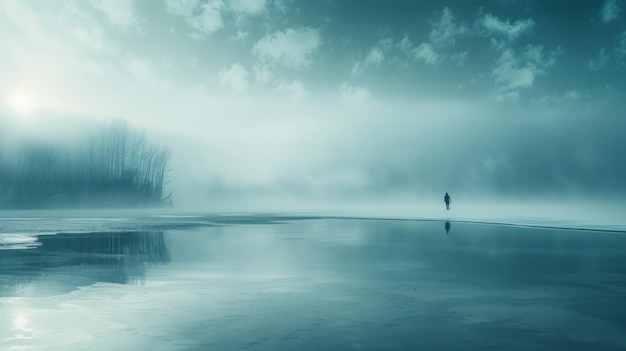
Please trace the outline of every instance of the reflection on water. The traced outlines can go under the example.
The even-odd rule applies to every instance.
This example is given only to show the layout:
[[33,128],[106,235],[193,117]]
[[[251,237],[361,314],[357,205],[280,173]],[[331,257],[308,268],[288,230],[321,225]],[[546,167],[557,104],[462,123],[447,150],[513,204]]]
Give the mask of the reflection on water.
[[193,230],[173,229],[163,232],[126,232],[37,236],[32,239],[10,238],[12,250],[0,250],[0,349],[71,350],[216,350],[257,349],[270,350],[367,349],[484,350],[625,350],[626,341],[626,239],[626,235],[568,230],[552,230],[454,222],[455,232],[448,235],[453,223],[438,221],[348,220],[340,219],[290,220],[279,223],[258,222],[204,227]]
[[13,249],[0,250],[0,296],[15,294],[19,295],[20,288],[27,284],[39,284],[41,288],[33,292],[37,295],[42,295],[72,290],[78,286],[83,286],[99,282],[106,282],[124,284],[142,282],[145,278],[148,264],[169,263],[169,255],[162,231],[150,232],[139,232],[92,233],[43,235],[34,237],[29,246],[17,246]]

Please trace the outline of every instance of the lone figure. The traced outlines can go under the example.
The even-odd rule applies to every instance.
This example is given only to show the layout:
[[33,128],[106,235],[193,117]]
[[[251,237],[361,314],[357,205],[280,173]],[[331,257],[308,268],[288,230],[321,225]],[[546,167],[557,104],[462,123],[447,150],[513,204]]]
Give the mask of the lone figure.
[[447,192],[446,193],[444,197],[444,201],[446,205],[446,209],[449,210],[450,210],[450,208],[451,198]]

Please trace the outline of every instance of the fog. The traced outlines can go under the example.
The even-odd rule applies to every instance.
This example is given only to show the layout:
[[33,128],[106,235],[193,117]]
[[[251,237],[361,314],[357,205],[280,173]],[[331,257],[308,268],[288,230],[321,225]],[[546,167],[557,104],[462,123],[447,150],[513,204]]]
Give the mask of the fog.
[[[537,109],[507,110],[498,106],[477,107],[465,101],[412,103],[408,106],[368,104],[338,108],[323,101],[312,106],[298,105],[279,106],[283,116],[278,117],[270,110],[267,116],[256,117],[226,126],[203,125],[182,143],[172,139],[173,160],[171,186],[176,194],[190,194],[184,199],[214,208],[226,203],[232,208],[251,200],[261,209],[279,202],[286,208],[311,202],[352,204],[362,202],[440,202],[444,192],[448,191],[467,202],[478,203],[486,201],[585,201],[598,202],[619,200],[625,190],[622,180],[626,172],[617,151],[624,148],[620,132],[625,124],[617,115],[590,116],[573,108],[559,113]],[[177,173],[186,175],[177,182]]]
[[[11,54],[0,58],[1,90],[4,98],[0,111],[0,143],[5,151],[23,140],[42,140],[80,150],[90,129],[107,121],[121,121],[148,134],[150,141],[172,153],[162,195],[172,194],[174,208],[222,211],[335,211],[362,206],[397,208],[412,205],[442,207],[443,193],[450,192],[455,205],[551,203],[624,205],[626,168],[621,158],[626,146],[623,136],[624,84],[616,77],[624,75],[624,16],[604,6],[586,6],[553,20],[558,8],[530,5],[490,3],[479,9],[456,3],[404,6],[415,17],[410,20],[389,7],[364,4],[362,18],[343,11],[358,8],[357,3],[306,5],[264,0],[250,12],[229,3],[220,9],[220,22],[211,27],[200,7],[185,12],[174,0],[156,4],[135,2],[106,7],[83,3],[45,4],[9,1],[0,6],[0,49]],[[596,41],[583,37],[579,43],[552,25],[557,22],[573,31],[584,20]]]
[[[528,116],[524,110],[509,112],[496,108],[476,108],[464,102],[430,103],[398,107],[379,104],[352,106],[335,111],[331,104],[310,106],[291,104],[265,110],[250,108],[239,121],[234,118],[218,125],[210,120],[199,123],[182,123],[166,127],[136,122],[137,128],[145,128],[151,139],[171,150],[171,165],[164,193],[172,193],[175,207],[188,209],[237,210],[284,210],[338,208],[366,203],[391,205],[413,203],[439,205],[443,192],[450,192],[459,203],[477,204],[485,202],[614,202],[625,195],[623,182],[626,170],[616,150],[625,149],[620,133],[626,126],[617,116],[597,116],[592,119],[579,112],[552,114],[540,111]],[[12,138],[5,139],[6,146],[21,138],[51,139],[50,143],[71,144],[78,148],[87,128],[74,128],[62,121],[52,126],[29,126],[25,129],[16,124]]]

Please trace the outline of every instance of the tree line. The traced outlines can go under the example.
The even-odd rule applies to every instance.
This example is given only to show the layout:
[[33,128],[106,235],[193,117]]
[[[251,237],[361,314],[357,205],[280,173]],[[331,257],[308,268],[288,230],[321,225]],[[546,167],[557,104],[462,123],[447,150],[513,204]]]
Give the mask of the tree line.
[[133,129],[124,121],[117,120],[104,123],[100,128],[90,133],[77,147],[38,140],[23,140],[7,145],[1,145],[0,154],[0,208],[39,208],[52,207],[146,205],[163,204],[169,200],[169,196],[164,199],[163,189],[167,180],[170,154],[167,148],[150,142],[145,131]]

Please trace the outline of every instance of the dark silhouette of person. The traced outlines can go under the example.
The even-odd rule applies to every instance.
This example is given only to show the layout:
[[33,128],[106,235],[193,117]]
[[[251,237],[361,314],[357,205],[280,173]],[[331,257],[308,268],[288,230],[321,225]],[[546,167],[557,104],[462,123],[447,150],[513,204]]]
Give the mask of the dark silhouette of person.
[[447,233],[448,235],[451,228],[451,223],[448,221],[446,221],[444,227],[446,231],[446,235]]
[[450,210],[450,208],[451,198],[447,192],[446,193],[444,197],[444,201],[446,205],[446,209],[449,210]]

